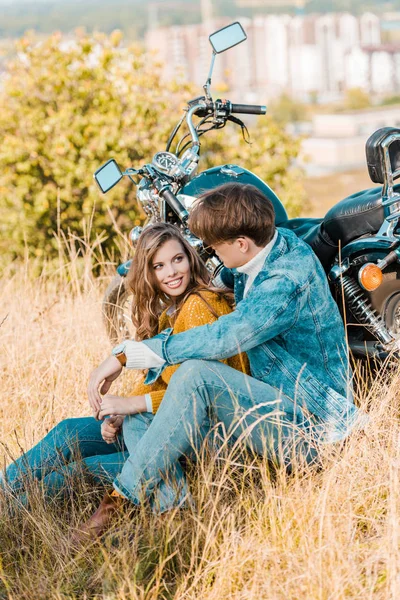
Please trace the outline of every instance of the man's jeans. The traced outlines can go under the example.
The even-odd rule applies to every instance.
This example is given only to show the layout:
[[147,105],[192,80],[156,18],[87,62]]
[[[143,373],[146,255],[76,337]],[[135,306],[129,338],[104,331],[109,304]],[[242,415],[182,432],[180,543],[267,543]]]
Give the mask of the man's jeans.
[[[281,464],[290,469],[294,459],[299,459],[310,463],[318,458],[318,447],[315,442],[318,435],[317,428],[310,425],[308,418],[296,403],[283,395],[280,391],[267,384],[216,361],[189,360],[182,364],[172,378],[162,402],[149,430],[143,436],[127,460],[120,475],[115,480],[114,487],[137,505],[144,495],[151,497],[165,475],[173,473],[180,457],[199,447],[200,439],[204,435],[211,412],[233,441],[242,440],[247,447],[276,464]],[[129,439],[127,426],[124,430],[125,440]]]
[[[74,476],[90,475],[95,484],[101,486],[110,486],[128,458],[128,451],[132,453],[133,461],[136,447],[155,416],[149,412],[124,418],[124,426],[129,425],[125,444],[120,437],[115,444],[107,444],[101,437],[101,423],[91,417],[66,419],[53,428],[40,442],[10,465],[6,470],[3,485],[18,496],[23,504],[28,505],[28,499],[25,494],[26,486],[34,480],[41,481],[44,494],[48,498],[65,495]],[[174,474],[178,485],[170,486],[164,481],[160,483],[151,501],[154,511],[163,512],[181,504],[187,495],[185,479],[179,463]]]

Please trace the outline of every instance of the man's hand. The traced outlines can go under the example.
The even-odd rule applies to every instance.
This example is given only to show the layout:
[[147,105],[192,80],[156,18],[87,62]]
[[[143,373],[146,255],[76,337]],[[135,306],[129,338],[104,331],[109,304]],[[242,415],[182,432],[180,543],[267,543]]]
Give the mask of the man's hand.
[[115,443],[117,439],[117,436],[121,429],[124,417],[120,415],[114,415],[104,420],[101,426],[101,434],[104,441],[108,444]]
[[110,394],[105,394],[102,399],[100,407],[99,418],[102,419],[109,415],[124,415],[135,414],[140,412],[144,412],[147,410],[146,405],[145,396],[141,396],[123,397]]
[[90,405],[95,416],[97,418],[100,410],[101,400],[100,394],[106,394],[110,388],[112,383],[120,374],[122,370],[122,366],[118,359],[115,356],[111,355],[104,361],[91,373],[88,388],[88,396]]

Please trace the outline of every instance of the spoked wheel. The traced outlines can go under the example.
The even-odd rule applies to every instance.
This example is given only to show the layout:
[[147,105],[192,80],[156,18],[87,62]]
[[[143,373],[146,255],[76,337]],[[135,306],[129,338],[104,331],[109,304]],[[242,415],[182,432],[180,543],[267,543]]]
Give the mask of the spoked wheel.
[[[400,336],[400,267],[396,263],[386,268],[383,274],[383,280],[380,286],[375,290],[369,293],[365,292],[364,295],[376,315],[380,316],[386,329],[395,337]],[[349,338],[349,343],[354,357],[361,359],[362,361],[373,358],[372,362],[376,362],[376,368],[380,369],[382,362],[387,355],[387,352],[382,350],[378,342],[378,337],[365,325],[365,321],[361,322],[351,315],[346,321],[348,325],[347,329]],[[369,352],[369,358],[366,353]]]
[[382,318],[387,329],[395,336],[400,334],[400,270],[399,265],[395,264],[390,266],[383,272],[383,281],[379,288],[370,294],[370,298],[372,307]]
[[117,343],[134,336],[134,330],[131,318],[131,313],[132,293],[126,287],[124,278],[119,275],[115,275],[111,281],[105,293],[102,307],[103,317],[107,333],[112,344],[117,344]]
[[389,297],[384,307],[384,318],[386,326],[394,335],[400,335],[400,293],[398,292]]

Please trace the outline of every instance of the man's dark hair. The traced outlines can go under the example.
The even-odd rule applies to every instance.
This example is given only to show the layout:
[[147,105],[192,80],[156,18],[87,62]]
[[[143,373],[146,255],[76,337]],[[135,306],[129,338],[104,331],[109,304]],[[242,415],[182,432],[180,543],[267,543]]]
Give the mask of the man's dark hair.
[[200,196],[193,206],[190,216],[189,225],[191,231],[208,245],[230,241],[242,236],[248,237],[259,247],[265,246],[273,237],[275,230],[275,214],[273,204],[259,189],[252,185],[234,182],[222,185]]

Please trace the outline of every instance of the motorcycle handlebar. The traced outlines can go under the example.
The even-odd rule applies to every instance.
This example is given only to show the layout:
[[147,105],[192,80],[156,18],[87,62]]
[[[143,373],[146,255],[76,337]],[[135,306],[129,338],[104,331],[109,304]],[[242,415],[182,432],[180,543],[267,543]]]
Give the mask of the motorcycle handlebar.
[[173,194],[169,188],[167,188],[160,192],[160,196],[162,196],[183,222],[186,222],[189,216],[188,212],[178,198]]
[[254,105],[236,104],[232,104],[231,113],[244,114],[265,115],[267,111],[267,107],[264,105]]
[[[193,143],[194,146],[199,146],[199,138],[191,118],[195,115],[203,117],[212,112],[214,105],[213,103],[207,103],[206,99],[203,97],[200,99],[195,99],[193,102],[189,103],[189,107],[186,116],[186,120]],[[228,111],[227,114],[237,113],[240,114],[244,114],[265,115],[267,111],[267,107],[264,105],[255,105],[235,104],[225,100],[223,108]]]

